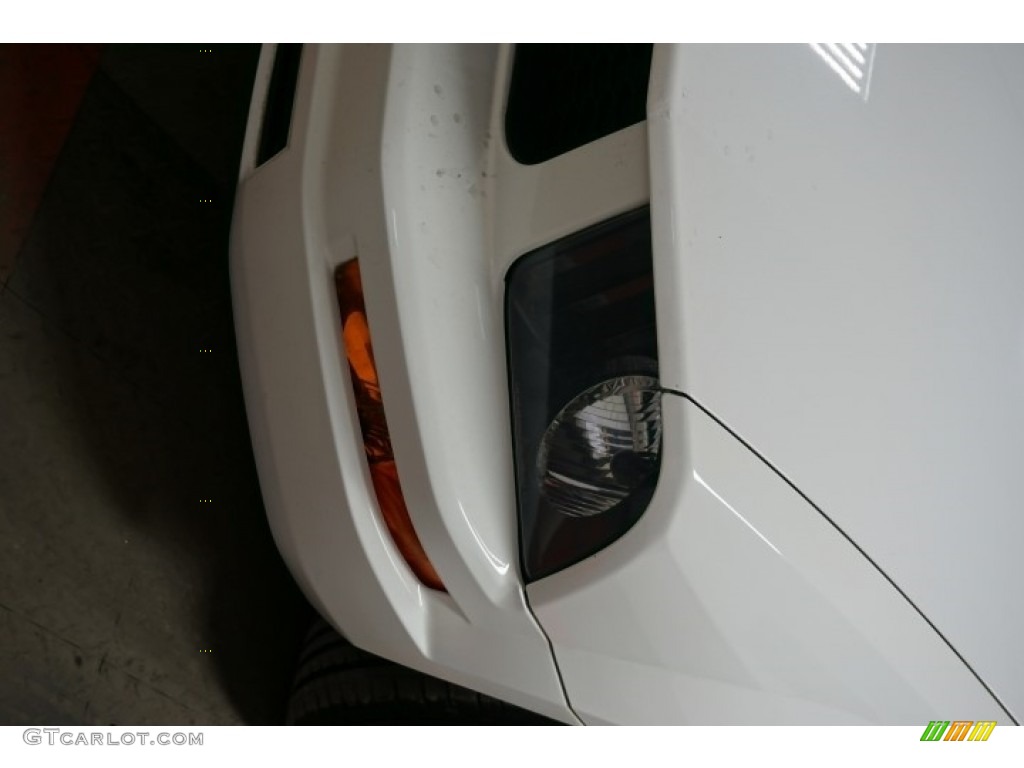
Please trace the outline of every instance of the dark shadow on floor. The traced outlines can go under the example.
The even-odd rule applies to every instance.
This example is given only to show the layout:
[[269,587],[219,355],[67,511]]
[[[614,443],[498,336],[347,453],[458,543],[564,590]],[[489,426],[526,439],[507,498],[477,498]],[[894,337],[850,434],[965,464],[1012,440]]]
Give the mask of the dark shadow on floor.
[[[124,531],[124,551],[98,537],[94,557],[54,558],[93,570],[63,577],[77,586],[46,598],[53,606],[33,606],[30,598],[16,608],[48,628],[74,611],[73,603],[98,605],[75,620],[86,623],[94,614],[102,627],[61,626],[60,637],[85,646],[100,675],[112,669],[195,712],[198,721],[232,720],[216,701],[218,685],[244,723],[280,723],[298,644],[310,613],[278,555],[265,520],[246,425],[232,325],[227,255],[234,184],[258,46],[213,46],[211,55],[194,46],[115,46],[107,46],[58,161],[7,289],[11,297],[40,316],[50,359],[57,361],[48,383],[62,423],[81,440],[80,460],[93,468],[102,488],[77,504],[73,497],[50,507],[45,524],[63,530],[117,528]],[[105,716],[87,704],[82,721]]]

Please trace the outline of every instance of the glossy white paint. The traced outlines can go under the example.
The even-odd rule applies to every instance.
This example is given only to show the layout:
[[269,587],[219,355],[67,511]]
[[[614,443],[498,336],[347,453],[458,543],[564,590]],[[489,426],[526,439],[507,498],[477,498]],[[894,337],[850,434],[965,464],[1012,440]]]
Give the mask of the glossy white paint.
[[510,75],[511,46],[503,46],[499,59],[498,88],[494,100],[491,133],[497,140],[492,143],[491,204],[488,214],[492,236],[490,253],[493,279],[503,301],[504,277],[512,263],[525,253],[619,214],[646,205],[649,199],[647,128],[644,123],[634,125],[539,164],[526,166],[512,159],[504,140],[504,96]]
[[[430,501],[410,509],[416,528],[445,582],[450,569],[462,569],[450,590],[466,615],[481,606],[521,603],[510,419],[505,361],[504,276],[511,261],[531,249],[647,201],[645,132],[642,125],[540,166],[524,167],[512,160],[503,142],[503,99],[509,59],[507,47],[452,45],[394,46],[382,130],[382,184],[388,239],[386,250],[359,251],[376,354],[402,485],[409,498]],[[338,197],[349,181],[339,173],[329,179],[327,197]],[[505,618],[490,616],[496,630]]]
[[827,520],[762,461],[696,406],[677,395],[664,395],[663,473],[647,514],[618,542],[591,558],[527,587],[531,605],[548,633],[574,710],[586,723],[779,724],[921,724],[943,711],[977,719],[1006,720],[1004,712],[952,651],[888,581]]
[[[483,181],[474,192],[471,179],[483,176],[496,61],[494,48],[306,46],[288,149],[258,168],[252,169],[253,130],[258,132],[261,96],[254,97],[232,238],[232,275],[239,354],[251,431],[266,509],[280,550],[306,595],[355,643],[377,654],[571,723],[547,641],[526,606],[518,576],[500,308],[485,252]],[[450,593],[445,595],[420,587],[398,553],[380,518],[367,473],[342,346],[332,275],[335,265],[359,255],[370,325],[402,484],[418,534]]]
[[[662,383],[691,395],[777,465],[907,592],[1011,710],[1020,699],[1021,666],[1011,652],[1021,630],[1021,605],[1010,598],[1023,573],[1012,554],[1024,523],[1009,514],[1020,491],[1011,467],[1021,448],[1021,264],[1009,248],[1020,241],[1022,159],[1010,144],[1024,93],[1008,64],[1019,52],[877,49],[867,96],[855,92],[809,47],[658,49],[651,84],[649,120],[537,166],[520,166],[503,146],[503,103],[510,59],[508,46],[306,46],[289,148],[258,169],[252,164],[270,61],[261,60],[243,158],[232,245],[232,275],[241,368],[264,499],[278,546],[309,598],[355,643],[375,653],[571,722],[547,641],[527,605],[519,578],[502,313],[505,271],[527,251],[652,199]],[[1003,711],[945,642],[856,547],[740,442],[680,397],[666,397],[666,454],[661,483],[649,513],[624,539],[587,561],[530,587],[530,599],[552,640],[571,701],[586,722],[918,722],[945,715],[1006,720]],[[336,264],[360,256],[368,311],[400,475],[418,533],[451,594],[436,594],[417,585],[380,522],[366,471],[341,344],[331,274]]]
[[928,617],[1019,720],[1024,710],[1024,603],[1017,593],[1024,580],[1024,475],[1018,466],[1024,453],[1024,188],[1024,47],[877,47],[867,99],[855,93],[807,46],[695,46],[657,51],[649,99],[652,198],[662,382],[691,395],[765,456],[864,550]]

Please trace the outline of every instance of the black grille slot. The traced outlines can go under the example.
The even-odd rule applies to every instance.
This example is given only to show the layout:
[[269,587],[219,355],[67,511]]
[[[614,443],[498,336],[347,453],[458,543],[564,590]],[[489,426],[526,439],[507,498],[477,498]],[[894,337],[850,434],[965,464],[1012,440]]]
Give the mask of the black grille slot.
[[643,120],[646,115],[646,100],[653,45],[647,44],[520,44],[516,48],[505,117],[506,141],[512,156],[523,165],[540,163]]
[[276,48],[275,59],[268,91],[260,137],[257,159],[257,165],[261,165],[287,146],[302,49],[302,44],[279,44]]

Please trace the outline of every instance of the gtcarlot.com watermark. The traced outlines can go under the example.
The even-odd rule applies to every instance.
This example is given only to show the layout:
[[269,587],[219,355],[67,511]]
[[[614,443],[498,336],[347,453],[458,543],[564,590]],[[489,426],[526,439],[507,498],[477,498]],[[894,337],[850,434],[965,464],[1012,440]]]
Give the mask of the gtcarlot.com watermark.
[[95,731],[84,731],[49,727],[47,728],[29,728],[24,731],[22,737],[25,743],[31,745],[103,746],[161,745],[182,746],[203,746],[203,733],[168,732],[128,731],[118,733]]

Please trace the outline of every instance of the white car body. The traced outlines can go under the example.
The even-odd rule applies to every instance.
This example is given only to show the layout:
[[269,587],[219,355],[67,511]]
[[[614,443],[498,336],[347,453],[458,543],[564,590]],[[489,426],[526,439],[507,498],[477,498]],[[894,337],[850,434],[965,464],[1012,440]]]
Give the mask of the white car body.
[[[880,46],[857,83],[809,46],[655,46],[645,121],[536,165],[517,164],[506,147],[502,125],[512,46],[343,46],[305,47],[287,148],[257,168],[256,145],[275,47],[265,46],[257,77],[236,202],[231,267],[240,363],[264,501],[278,546],[305,594],[345,636],[368,651],[566,722],[724,724],[925,723],[938,717],[1012,722],[1024,713],[1024,602],[1016,595],[1024,580],[1024,474],[1018,467],[1024,447],[1024,48]],[[645,515],[626,534],[598,554],[525,587],[520,574],[503,314],[505,274],[518,256],[647,202],[651,210],[664,437],[660,483]],[[358,256],[395,456],[413,524],[448,593],[422,587],[402,559],[381,520],[366,466],[342,341],[332,274],[339,264]]]

